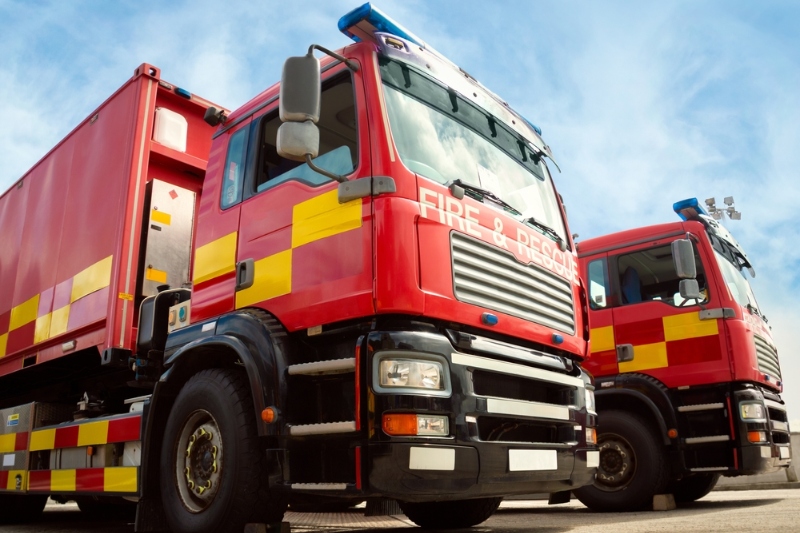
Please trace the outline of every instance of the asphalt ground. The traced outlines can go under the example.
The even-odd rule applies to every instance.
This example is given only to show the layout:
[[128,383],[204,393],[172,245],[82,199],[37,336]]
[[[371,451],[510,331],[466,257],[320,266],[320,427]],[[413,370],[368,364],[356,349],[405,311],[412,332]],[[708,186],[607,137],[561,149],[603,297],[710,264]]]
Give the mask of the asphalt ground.
[[[566,504],[551,506],[541,500],[504,502],[495,515],[482,525],[466,530],[457,530],[466,533],[547,533],[706,532],[742,533],[747,532],[792,532],[800,530],[800,491],[789,489],[714,491],[700,501],[670,511],[658,512],[653,511],[632,513],[592,513],[576,500]],[[342,513],[287,513],[285,518],[291,525],[292,533],[398,533],[413,530],[424,532],[402,515],[383,517],[364,517],[362,508]],[[1,533],[133,533],[133,524],[117,521],[92,519],[79,511],[74,504],[48,504],[41,520],[33,524],[0,526]]]

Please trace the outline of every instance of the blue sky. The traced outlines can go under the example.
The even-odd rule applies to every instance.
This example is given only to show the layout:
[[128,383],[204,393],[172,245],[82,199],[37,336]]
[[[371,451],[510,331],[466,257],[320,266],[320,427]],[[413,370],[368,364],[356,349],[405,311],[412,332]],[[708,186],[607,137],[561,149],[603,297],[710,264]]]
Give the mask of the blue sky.
[[[571,231],[585,238],[640,225],[675,220],[670,205],[678,199],[734,196],[743,220],[726,224],[746,249],[759,274],[752,284],[772,327],[780,351],[791,418],[800,422],[800,364],[795,358],[800,344],[794,332],[800,318],[796,295],[800,286],[800,186],[800,3],[787,1],[510,1],[506,2],[464,1],[383,0],[378,6],[493,90],[541,128],[562,169],[556,183],[569,208]],[[303,54],[312,41],[335,49],[350,42],[335,27],[340,16],[361,3],[357,0],[308,0],[247,2],[201,0],[189,2],[119,1],[0,1],[0,51],[0,113],[6,125],[0,131],[0,191],[8,187],[134,72],[142,61],[161,67],[163,78],[232,110],[278,79],[284,57]]]

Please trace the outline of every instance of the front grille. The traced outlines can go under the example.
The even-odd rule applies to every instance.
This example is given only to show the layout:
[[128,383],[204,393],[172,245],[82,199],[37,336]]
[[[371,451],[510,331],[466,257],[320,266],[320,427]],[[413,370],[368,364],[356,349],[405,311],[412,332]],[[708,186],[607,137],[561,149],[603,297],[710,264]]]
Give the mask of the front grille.
[[479,370],[474,370],[473,375],[473,385],[474,393],[481,396],[493,397],[532,402],[568,406],[577,404],[577,389],[571,386],[540,381],[534,381],[520,377]]
[[769,343],[758,335],[754,335],[755,346],[757,354],[758,364],[759,371],[781,380],[781,374],[777,350]]
[[458,300],[517,317],[568,333],[575,333],[575,323],[572,286],[570,281],[534,264],[522,264],[509,252],[457,232],[451,232],[452,265],[455,295]]

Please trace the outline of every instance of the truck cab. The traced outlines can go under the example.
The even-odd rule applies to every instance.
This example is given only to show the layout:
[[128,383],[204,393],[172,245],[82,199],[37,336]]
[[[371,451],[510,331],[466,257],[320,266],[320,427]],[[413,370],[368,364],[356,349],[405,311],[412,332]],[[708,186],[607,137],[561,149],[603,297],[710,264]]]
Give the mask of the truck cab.
[[591,330],[590,356],[586,364],[596,379],[598,390],[600,465],[594,486],[579,491],[581,499],[591,507],[603,509],[632,509],[647,504],[654,494],[673,492],[677,501],[691,501],[710,491],[718,477],[768,473],[787,466],[791,459],[788,418],[780,393],[783,387],[778,356],[770,328],[744,273],[754,274],[753,266],[741,246],[720,223],[705,213],[694,198],[674,204],[683,221],[633,229],[580,242],[579,261],[588,286]]

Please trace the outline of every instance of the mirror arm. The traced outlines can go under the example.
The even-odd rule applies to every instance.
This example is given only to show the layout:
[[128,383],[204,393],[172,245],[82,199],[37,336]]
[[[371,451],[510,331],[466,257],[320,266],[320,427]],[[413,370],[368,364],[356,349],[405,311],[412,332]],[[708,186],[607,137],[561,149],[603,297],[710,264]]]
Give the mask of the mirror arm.
[[310,154],[305,154],[305,162],[311,170],[330,178],[338,182],[342,183],[348,181],[345,177],[340,175],[334,174],[326,170],[315,165],[312,160]]
[[309,48],[308,53],[309,55],[313,55],[313,50],[318,50],[346,64],[348,68],[355,72],[359,70],[358,64],[326,48],[316,44],[312,44]]

